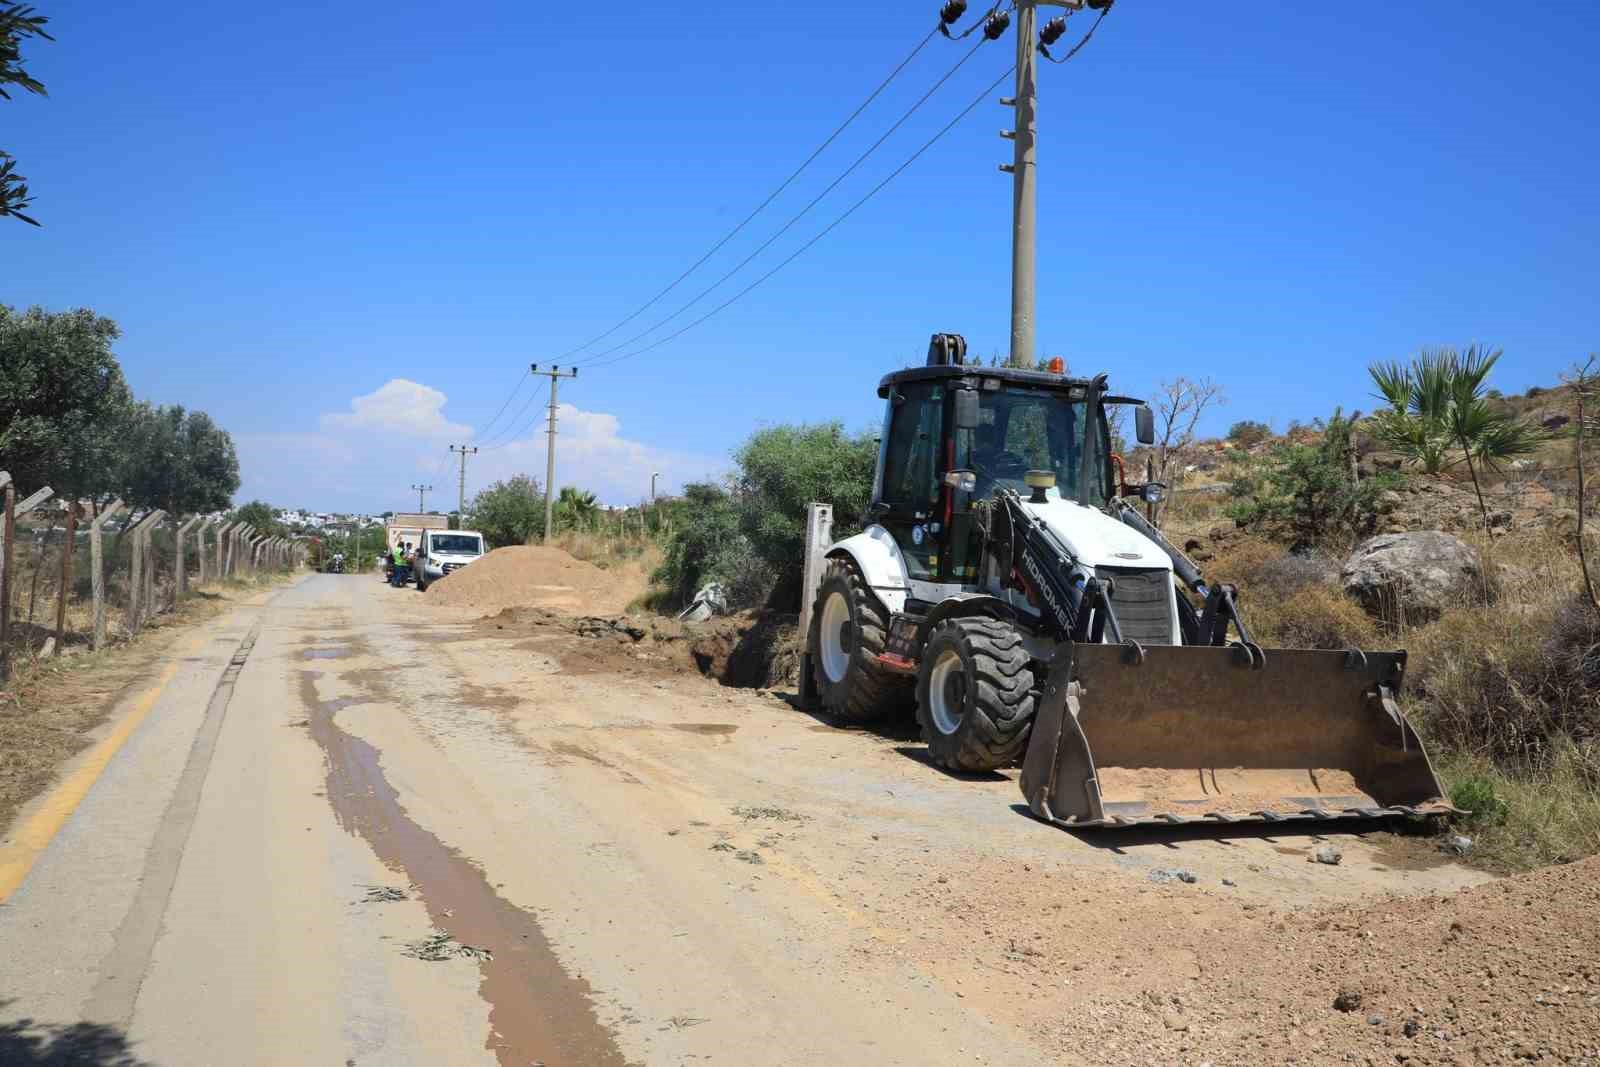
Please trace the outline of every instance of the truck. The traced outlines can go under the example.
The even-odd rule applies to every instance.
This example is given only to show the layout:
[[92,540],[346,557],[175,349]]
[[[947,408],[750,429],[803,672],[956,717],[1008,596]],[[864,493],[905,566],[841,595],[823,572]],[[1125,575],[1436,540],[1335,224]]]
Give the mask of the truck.
[[393,572],[389,554],[398,546],[407,545],[414,551],[420,544],[425,530],[448,530],[449,520],[446,515],[421,513],[395,513],[385,522],[384,574],[387,579]]
[[466,530],[446,530],[430,529],[424,531],[418,544],[413,568],[418,591],[425,592],[429,585],[454,571],[475,561],[485,553],[485,540],[481,532]]

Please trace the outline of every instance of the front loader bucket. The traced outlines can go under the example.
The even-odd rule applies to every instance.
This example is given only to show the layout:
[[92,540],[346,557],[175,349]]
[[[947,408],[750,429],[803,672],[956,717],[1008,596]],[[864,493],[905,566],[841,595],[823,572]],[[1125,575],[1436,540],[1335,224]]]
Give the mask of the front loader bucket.
[[1244,648],[1065,644],[1058,648],[1036,715],[1020,781],[1031,810],[1039,817],[1067,827],[1117,827],[1148,823],[1267,821],[1443,814],[1451,811],[1420,741],[1396,705],[1406,654],[1269,649],[1254,669]]

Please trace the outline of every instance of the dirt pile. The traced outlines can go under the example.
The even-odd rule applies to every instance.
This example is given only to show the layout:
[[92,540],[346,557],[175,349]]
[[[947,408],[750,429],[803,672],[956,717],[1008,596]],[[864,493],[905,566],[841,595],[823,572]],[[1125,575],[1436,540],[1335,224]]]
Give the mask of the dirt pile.
[[432,584],[425,595],[429,604],[476,609],[491,614],[504,609],[535,606],[564,612],[620,613],[642,590],[617,574],[579,560],[559,549],[540,546],[509,546],[492,551],[479,560]]
[[600,615],[573,616],[545,608],[507,608],[482,620],[482,625],[506,635],[527,634],[559,658],[565,670],[577,673],[681,673],[691,670],[729,686],[744,688],[769,688],[793,683],[797,678],[799,651],[795,642],[796,616],[772,612],[747,612],[697,623],[684,623],[663,617]]
[[1600,1063],[1600,857],[1475,887],[1447,898],[1423,897],[1296,911],[1278,910],[1251,892],[1252,873],[1241,869],[1238,888],[1155,879],[1134,892],[1082,872],[984,869],[982,891],[951,880],[922,893],[941,921],[915,924],[918,929],[984,930],[982,941],[936,939],[923,947],[935,969],[955,971],[967,996],[984,995],[1020,1011],[1017,1022],[1059,1053],[1107,1064],[1181,1063],[1426,1064]]

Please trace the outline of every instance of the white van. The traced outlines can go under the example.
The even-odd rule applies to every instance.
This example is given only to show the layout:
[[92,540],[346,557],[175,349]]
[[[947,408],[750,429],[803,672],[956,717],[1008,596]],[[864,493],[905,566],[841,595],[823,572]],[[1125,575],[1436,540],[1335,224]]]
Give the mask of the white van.
[[485,553],[485,543],[482,534],[476,531],[456,530],[424,530],[417,548],[414,570],[418,591],[425,591],[431,582],[439,580],[451,572],[476,560]]

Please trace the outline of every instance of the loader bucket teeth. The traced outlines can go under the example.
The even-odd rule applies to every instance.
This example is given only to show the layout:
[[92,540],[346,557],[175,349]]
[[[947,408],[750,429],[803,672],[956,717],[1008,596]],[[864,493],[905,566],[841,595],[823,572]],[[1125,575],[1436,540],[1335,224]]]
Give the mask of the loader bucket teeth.
[[1242,664],[1237,649],[1187,646],[1147,646],[1140,657],[1130,657],[1122,646],[1079,644],[1058,647],[1042,691],[1020,781],[1030,809],[1040,818],[1068,827],[1114,827],[1191,822],[1289,821],[1452,813],[1420,740],[1395,703],[1404,668],[1404,653],[1264,649]]

